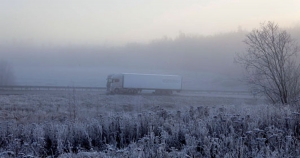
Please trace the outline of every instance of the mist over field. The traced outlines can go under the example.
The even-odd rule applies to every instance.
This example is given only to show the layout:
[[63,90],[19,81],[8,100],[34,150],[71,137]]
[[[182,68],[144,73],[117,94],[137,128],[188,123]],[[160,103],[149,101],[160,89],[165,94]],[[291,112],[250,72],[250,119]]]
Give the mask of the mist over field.
[[[3,59],[7,59],[12,63],[14,70],[17,85],[42,85],[65,86],[105,86],[105,81],[108,74],[125,72],[134,73],[176,74],[183,76],[183,89],[190,89],[215,90],[245,90],[242,80],[243,74],[242,70],[238,64],[234,63],[234,59],[237,53],[241,53],[246,51],[243,41],[248,32],[240,29],[238,31],[207,36],[196,35],[181,33],[175,38],[164,37],[150,41],[149,43],[131,43],[121,46],[89,45],[36,45],[28,41],[14,40],[1,44],[0,52]],[[287,29],[295,39],[300,39],[300,27],[296,27]]]
[[44,1],[34,0],[25,1],[21,0],[13,1],[0,1],[0,60],[6,61],[13,66],[16,85],[105,86],[105,79],[108,74],[126,72],[170,74],[183,75],[183,89],[245,89],[240,79],[243,75],[239,65],[234,64],[235,54],[245,51],[243,41],[247,33],[267,21],[273,21],[279,24],[280,28],[287,30],[299,40],[300,16],[299,7],[300,3],[296,0],[281,1],[277,0],[270,3],[266,1],[254,0],[237,1],[233,0],[218,0],[214,1],[202,0],[192,0],[188,2],[179,0],[153,1],[142,1],[132,0],[124,2],[119,0],[113,1],[101,1],[89,0],[85,1],[59,0]]
[[273,1],[251,0],[188,0],[153,0],[149,1],[133,0],[87,0],[83,1],[65,0],[2,0],[0,4],[0,157],[18,157],[99,158],[123,157],[146,158],[150,157],[161,158],[222,157],[226,158],[241,157],[264,157],[269,158],[300,157],[300,64],[300,51],[300,0]]

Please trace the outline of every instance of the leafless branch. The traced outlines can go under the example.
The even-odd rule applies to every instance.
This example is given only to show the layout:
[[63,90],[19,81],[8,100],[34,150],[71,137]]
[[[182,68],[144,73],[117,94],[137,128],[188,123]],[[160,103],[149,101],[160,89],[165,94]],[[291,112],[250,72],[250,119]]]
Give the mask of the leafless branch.
[[237,56],[237,63],[241,64],[245,69],[247,73],[247,80],[249,84],[256,93],[262,93],[273,103],[279,103],[286,104],[294,102],[299,98],[300,92],[299,81],[300,83],[300,67],[294,59],[299,51],[298,47],[295,42],[287,32],[279,29],[278,25],[273,22],[269,22],[267,23],[262,23],[259,29],[255,29],[247,35],[244,42],[247,46],[247,52],[243,54]]

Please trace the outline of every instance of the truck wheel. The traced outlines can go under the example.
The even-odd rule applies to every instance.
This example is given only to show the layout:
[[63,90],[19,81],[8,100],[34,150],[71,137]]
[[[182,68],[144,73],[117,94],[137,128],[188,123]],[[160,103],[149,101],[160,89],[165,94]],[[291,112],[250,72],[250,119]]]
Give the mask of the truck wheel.
[[163,91],[161,90],[156,90],[155,89],[154,94],[159,95],[163,94]]
[[116,88],[115,90],[114,88],[114,93],[117,94],[120,92],[118,88]]
[[172,90],[168,90],[167,93],[169,95],[171,95],[173,93]]
[[128,94],[133,94],[133,89],[128,89]]
[[135,88],[133,91],[133,94],[137,94],[138,92],[137,88],[136,90]]

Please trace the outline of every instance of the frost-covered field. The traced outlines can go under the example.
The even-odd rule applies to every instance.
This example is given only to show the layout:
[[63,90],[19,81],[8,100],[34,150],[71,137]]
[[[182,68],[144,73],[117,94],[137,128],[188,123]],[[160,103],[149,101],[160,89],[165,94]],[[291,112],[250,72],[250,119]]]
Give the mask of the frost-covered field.
[[98,92],[74,92],[43,93],[16,95],[0,95],[0,157],[20,157],[24,156],[41,157],[53,156],[58,157],[296,157],[300,156],[300,115],[296,109],[288,107],[265,105],[261,100],[247,97],[230,97],[191,95],[157,96],[148,94],[132,96],[128,95],[102,95]]

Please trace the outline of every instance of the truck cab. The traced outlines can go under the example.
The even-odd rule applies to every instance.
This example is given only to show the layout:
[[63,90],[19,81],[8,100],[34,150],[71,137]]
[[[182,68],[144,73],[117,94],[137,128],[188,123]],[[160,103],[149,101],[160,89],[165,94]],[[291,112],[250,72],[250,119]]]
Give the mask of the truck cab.
[[118,75],[112,74],[113,75],[108,75],[107,80],[106,89],[107,87],[107,93],[119,93],[122,88],[123,84],[121,83],[123,83],[123,79],[122,75]]

